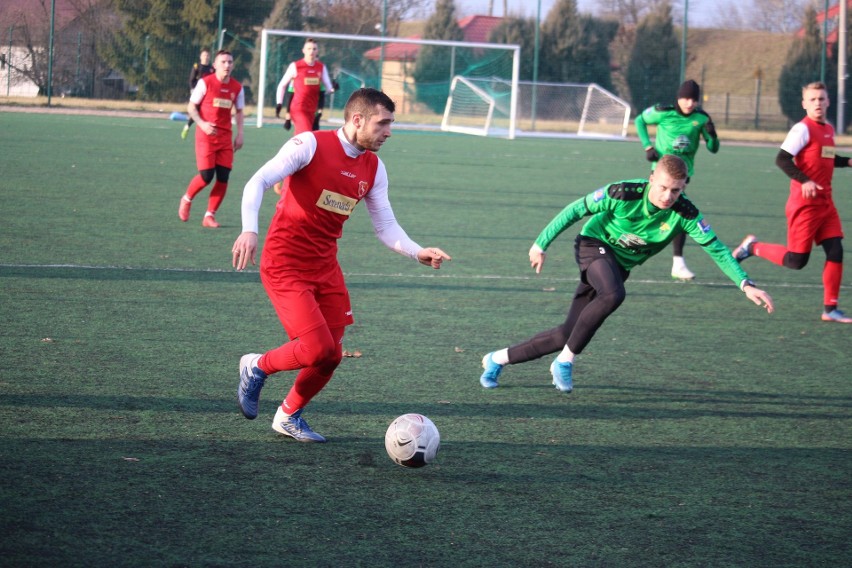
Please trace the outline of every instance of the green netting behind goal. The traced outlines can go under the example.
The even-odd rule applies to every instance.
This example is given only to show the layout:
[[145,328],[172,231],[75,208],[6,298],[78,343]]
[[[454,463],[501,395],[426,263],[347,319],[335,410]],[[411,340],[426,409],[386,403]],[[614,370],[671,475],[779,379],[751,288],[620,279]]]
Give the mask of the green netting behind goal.
[[[519,48],[512,45],[482,44],[459,42],[442,42],[404,38],[385,38],[332,34],[263,30],[261,44],[261,63],[258,101],[265,111],[258,114],[258,125],[262,125],[263,114],[269,117],[275,105],[275,89],[289,63],[302,57],[301,51],[305,38],[312,37],[319,43],[319,59],[327,66],[330,75],[339,85],[338,91],[327,97],[323,119],[334,122],[342,119],[342,108],[351,93],[362,86],[380,88],[396,102],[396,123],[408,123],[436,127],[440,124],[453,78],[458,75],[499,80],[510,86],[517,83],[516,72]],[[511,115],[511,102],[507,101],[507,115]]]

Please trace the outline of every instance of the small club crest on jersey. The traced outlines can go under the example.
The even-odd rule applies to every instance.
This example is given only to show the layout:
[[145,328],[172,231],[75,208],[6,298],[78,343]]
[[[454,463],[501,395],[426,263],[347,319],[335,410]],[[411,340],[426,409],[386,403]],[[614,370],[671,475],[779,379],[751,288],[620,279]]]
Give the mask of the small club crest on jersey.
[[703,218],[698,221],[698,226],[701,231],[706,234],[707,233],[711,230],[710,224]]
[[364,181],[359,181],[358,186],[358,194],[359,198],[362,198],[366,193],[368,189],[368,182]]

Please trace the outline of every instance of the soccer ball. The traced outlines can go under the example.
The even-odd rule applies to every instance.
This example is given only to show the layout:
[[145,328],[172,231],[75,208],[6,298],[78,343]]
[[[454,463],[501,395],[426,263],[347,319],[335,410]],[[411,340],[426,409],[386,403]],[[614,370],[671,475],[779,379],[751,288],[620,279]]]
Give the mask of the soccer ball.
[[420,414],[410,413],[399,416],[391,423],[385,435],[385,448],[390,458],[399,465],[412,468],[422,467],[432,462],[436,455],[440,445],[440,434],[434,423],[428,418]]

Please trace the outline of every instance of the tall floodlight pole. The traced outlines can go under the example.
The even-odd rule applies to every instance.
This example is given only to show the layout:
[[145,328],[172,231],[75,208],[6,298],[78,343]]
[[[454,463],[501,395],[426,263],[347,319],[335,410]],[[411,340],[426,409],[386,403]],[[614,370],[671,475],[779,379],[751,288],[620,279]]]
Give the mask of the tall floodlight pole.
[[[380,48],[379,68],[378,87],[381,91],[382,85],[385,52],[385,42],[382,40]],[[381,30],[381,37],[384,41],[386,35],[387,15],[387,0],[383,0]]]
[[52,94],[52,73],[54,53],[54,38],[55,16],[55,0],[51,0],[50,30],[49,37],[48,62],[47,91],[47,106],[50,107]]
[[825,83],[826,77],[826,58],[827,46],[828,24],[828,18],[829,0],[825,0],[823,16],[823,30],[821,51],[820,72],[820,81]]
[[685,81],[686,67],[687,39],[688,19],[688,8],[689,4],[688,0],[684,0],[684,10],[683,15],[682,36],[681,60],[680,75],[680,82],[682,83]]
[[838,89],[837,98],[838,102],[837,111],[837,131],[841,134],[845,132],[845,87],[847,72],[847,4],[846,0],[840,0],[839,5],[840,6],[838,28]]
[[218,49],[222,49],[224,40],[223,20],[224,0],[219,0],[218,25],[218,30],[217,34],[218,42]]
[[531,129],[535,131],[537,92],[538,71],[539,63],[540,41],[541,0],[538,0],[534,35],[534,53],[533,74],[532,79],[533,83],[532,88],[531,111]]

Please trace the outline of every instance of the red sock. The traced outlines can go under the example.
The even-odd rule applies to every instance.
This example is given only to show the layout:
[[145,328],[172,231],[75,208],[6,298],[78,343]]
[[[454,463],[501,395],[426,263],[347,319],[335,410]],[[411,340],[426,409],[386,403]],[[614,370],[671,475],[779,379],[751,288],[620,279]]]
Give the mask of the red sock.
[[778,244],[755,242],[752,249],[753,255],[763,258],[778,265],[783,266],[783,259],[788,250],[785,246]]
[[224,199],[227,189],[229,183],[217,181],[214,184],[209,197],[208,204],[208,212],[215,214]]
[[298,359],[296,352],[301,345],[300,341],[297,339],[288,342],[277,348],[269,351],[262,355],[258,362],[258,367],[268,375],[281,371],[288,371],[302,368],[304,366]]
[[190,200],[194,198],[207,184],[200,175],[196,175],[190,182],[185,193]]
[[839,295],[842,279],[843,268],[842,263],[830,261],[826,261],[824,267],[822,276],[824,289],[824,305],[829,306],[836,306],[838,303]]
[[300,409],[305,407],[316,394],[319,393],[330,380],[334,371],[325,371],[315,367],[308,367],[299,372],[294,383],[282,405],[285,413],[291,414]]

